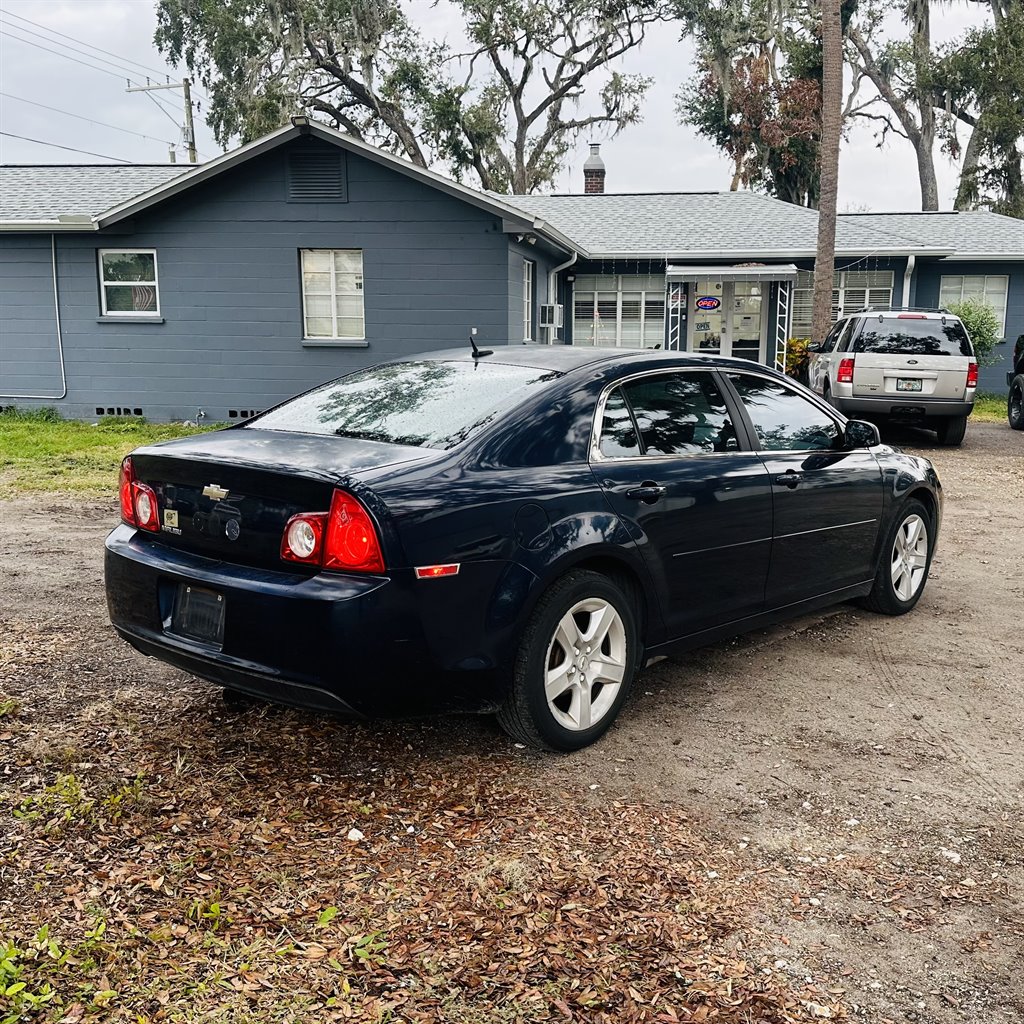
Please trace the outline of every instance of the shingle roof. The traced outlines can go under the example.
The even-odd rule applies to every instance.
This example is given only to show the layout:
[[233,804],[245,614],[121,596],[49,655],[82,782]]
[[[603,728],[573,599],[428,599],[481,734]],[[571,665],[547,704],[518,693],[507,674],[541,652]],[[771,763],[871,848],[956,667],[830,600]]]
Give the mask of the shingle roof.
[[1004,256],[1019,259],[1024,256],[1024,221],[986,211],[968,211],[956,212],[942,211],[938,212],[873,213],[842,215],[843,222],[861,224],[878,230],[893,231],[917,238],[923,243],[954,249],[958,257],[979,256],[989,258]]
[[[537,196],[521,195],[510,197],[511,202],[545,220],[595,256],[636,255],[683,257],[712,256],[813,256],[817,245],[817,212],[749,191],[713,193],[606,194]],[[922,248],[952,248],[923,242],[909,229],[843,217],[837,222],[837,253],[847,254],[920,252]]]
[[55,221],[60,217],[92,217],[195,168],[189,165],[70,165],[0,166],[0,221],[21,221],[34,222]]

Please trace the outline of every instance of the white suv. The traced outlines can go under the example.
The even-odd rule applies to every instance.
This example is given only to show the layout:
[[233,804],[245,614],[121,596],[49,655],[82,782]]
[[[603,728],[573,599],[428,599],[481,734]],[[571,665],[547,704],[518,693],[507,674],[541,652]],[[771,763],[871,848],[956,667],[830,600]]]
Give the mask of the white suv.
[[839,319],[823,342],[809,345],[808,384],[845,415],[863,419],[915,423],[936,431],[941,445],[959,445],[965,435],[967,420],[973,410],[978,378],[978,365],[970,338],[961,320],[949,311],[869,308]]

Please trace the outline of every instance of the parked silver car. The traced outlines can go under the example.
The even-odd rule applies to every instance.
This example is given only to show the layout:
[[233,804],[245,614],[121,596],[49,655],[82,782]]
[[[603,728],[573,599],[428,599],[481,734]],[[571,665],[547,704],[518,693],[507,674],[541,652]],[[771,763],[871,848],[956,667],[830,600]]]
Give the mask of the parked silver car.
[[810,386],[845,415],[880,422],[891,421],[913,423],[935,430],[941,445],[960,445],[975,401],[979,367],[969,335],[959,317],[945,310],[868,308],[840,319],[822,342],[809,345],[808,375]]

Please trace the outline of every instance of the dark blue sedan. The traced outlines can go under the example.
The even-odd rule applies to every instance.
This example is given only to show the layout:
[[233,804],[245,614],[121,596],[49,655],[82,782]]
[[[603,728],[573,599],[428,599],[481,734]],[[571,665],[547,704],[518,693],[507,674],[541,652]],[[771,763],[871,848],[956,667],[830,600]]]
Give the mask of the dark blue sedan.
[[595,741],[614,721],[640,668],[652,657],[693,647],[855,597],[877,612],[900,615],[914,607],[925,586],[941,520],[941,487],[930,462],[882,445],[874,425],[847,420],[804,388],[768,368],[742,360],[587,348],[508,346],[486,354],[450,351],[382,364],[341,377],[233,428],[136,449],[123,463],[120,488],[122,521],[106,541],[106,584],[111,619],[119,634],[137,649],[237,692],[300,706],[386,716],[444,710],[495,712],[510,735],[528,744],[569,751]]

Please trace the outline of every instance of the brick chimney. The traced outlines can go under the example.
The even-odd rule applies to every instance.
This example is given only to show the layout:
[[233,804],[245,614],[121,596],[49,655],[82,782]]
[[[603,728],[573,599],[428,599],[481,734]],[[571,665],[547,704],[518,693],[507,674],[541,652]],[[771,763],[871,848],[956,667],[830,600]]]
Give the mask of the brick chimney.
[[584,188],[585,194],[600,194],[605,192],[605,179],[606,171],[604,162],[600,155],[600,143],[590,143],[590,154],[584,165]]

